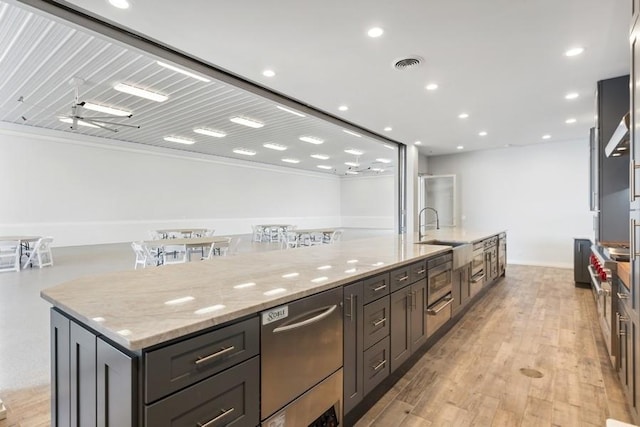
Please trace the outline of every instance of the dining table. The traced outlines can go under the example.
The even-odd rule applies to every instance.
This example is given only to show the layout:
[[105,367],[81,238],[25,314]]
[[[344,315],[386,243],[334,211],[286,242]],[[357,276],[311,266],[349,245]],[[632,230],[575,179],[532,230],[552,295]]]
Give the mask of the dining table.
[[199,237],[183,238],[169,239],[149,240],[142,242],[150,248],[156,248],[162,250],[164,246],[171,245],[185,245],[188,259],[190,260],[191,249],[201,248],[203,257],[204,255],[204,248],[210,247],[213,244],[221,244],[220,247],[227,247],[231,237],[219,236],[213,236],[209,237]]
[[[203,234],[209,230],[205,228],[171,228],[167,229],[154,230],[160,235],[162,239],[167,239],[170,233],[179,233],[183,235],[187,235],[188,238],[191,238],[195,234]],[[176,239],[171,239],[174,240]]]

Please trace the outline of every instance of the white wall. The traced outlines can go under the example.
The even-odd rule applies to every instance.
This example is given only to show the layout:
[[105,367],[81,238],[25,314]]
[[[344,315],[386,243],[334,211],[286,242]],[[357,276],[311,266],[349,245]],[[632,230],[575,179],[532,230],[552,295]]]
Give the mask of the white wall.
[[330,175],[222,158],[198,156],[165,149],[140,150],[135,144],[113,141],[106,145],[104,141],[74,134],[49,131],[37,131],[21,126],[2,124],[0,128],[0,175],[2,207],[0,211],[0,235],[53,235],[57,246],[78,245],[129,241],[147,238],[147,230],[171,227],[203,226],[216,229],[216,234],[251,233],[250,225],[258,223],[293,223],[302,228],[340,226],[340,178]]
[[588,139],[575,141],[552,143],[434,157],[429,158],[429,174],[457,174],[459,224],[468,229],[489,231],[507,229],[508,237],[508,263],[569,267],[573,267],[573,237],[593,238],[592,215],[589,211],[589,148]]
[[342,227],[394,229],[395,199],[395,191],[396,181],[393,175],[375,175],[377,176],[347,177],[341,179],[340,201],[342,222]]

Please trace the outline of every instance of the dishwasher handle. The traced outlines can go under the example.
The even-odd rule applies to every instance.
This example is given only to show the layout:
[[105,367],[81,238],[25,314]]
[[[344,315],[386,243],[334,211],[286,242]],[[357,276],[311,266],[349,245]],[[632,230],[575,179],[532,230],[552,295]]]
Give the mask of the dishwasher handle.
[[300,322],[294,323],[289,325],[278,327],[273,330],[273,333],[278,333],[283,332],[302,327],[314,323],[323,319],[327,317],[333,313],[337,307],[337,305],[332,305],[326,310],[318,315]]

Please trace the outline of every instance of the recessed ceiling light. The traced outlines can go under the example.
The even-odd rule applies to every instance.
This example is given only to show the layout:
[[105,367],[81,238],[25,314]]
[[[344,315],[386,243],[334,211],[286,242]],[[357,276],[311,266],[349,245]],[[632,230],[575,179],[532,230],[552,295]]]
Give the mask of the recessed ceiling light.
[[465,119],[469,117],[469,114],[467,113],[462,113],[457,116],[461,119]]
[[266,143],[262,145],[266,148],[267,148],[279,151],[283,151],[287,149],[287,147],[283,145],[274,143]]
[[482,131],[477,134],[480,136],[486,136],[488,133],[486,131]]
[[226,133],[216,130],[204,128],[198,128],[194,129],[195,134],[196,133],[214,137],[221,138],[226,136]]
[[349,107],[345,105],[342,105],[337,108],[341,111],[346,111],[350,108]]
[[566,124],[571,124],[576,123],[577,119],[573,118],[570,118],[566,120],[565,121]]
[[278,105],[277,108],[281,110],[300,117],[305,117],[305,115],[293,110],[283,107]]
[[120,9],[128,9],[130,6],[129,2],[126,0],[109,0],[109,3],[113,6]]
[[565,56],[566,56],[570,57],[579,55],[584,52],[584,48],[582,47],[575,47],[570,49],[565,52]]
[[298,138],[301,139],[299,140],[306,142],[318,145],[324,143],[324,140],[316,137],[308,136],[302,136]]
[[363,154],[364,154],[364,152],[359,150],[353,149],[346,149],[348,150],[344,150],[344,152],[350,154],[354,155],[359,156]]
[[317,165],[318,168],[328,170],[333,169],[333,167],[332,166],[324,165]]
[[121,83],[119,83],[114,86],[115,90],[154,101],[159,102],[163,102],[167,100],[168,96],[153,92],[140,88]]
[[438,88],[438,84],[434,83],[430,83],[425,86],[426,89],[430,91],[436,90]]
[[384,158],[377,158],[376,161],[382,163],[388,164],[391,163],[391,160]]
[[346,172],[345,170],[345,174],[353,175],[357,175],[360,173],[356,171],[347,170]]
[[421,145],[422,143],[422,142],[418,140],[419,141],[415,141],[414,144],[415,145]]
[[384,172],[384,169],[382,168],[371,168],[371,171],[378,172]]
[[567,93],[569,94],[565,95],[565,99],[570,100],[575,99],[579,97],[579,94],[575,92],[571,92],[573,93]]
[[384,128],[384,131],[392,131],[392,127],[388,127],[388,126]]
[[546,134],[542,136],[542,139],[546,140],[551,138],[551,135],[547,134]]
[[363,136],[355,132],[349,130],[343,129],[343,133],[344,132],[353,136],[359,137]]
[[359,163],[353,162],[345,162],[344,164],[348,166],[354,167],[358,167],[359,165]]
[[463,150],[464,148],[464,146],[460,145],[456,147],[458,151],[459,150]]
[[384,32],[384,31],[382,28],[378,27],[374,27],[370,29],[369,29],[367,33],[369,37],[374,38],[380,37]]
[[190,139],[179,137],[172,136],[168,136],[163,138],[165,141],[183,144],[190,145],[195,143],[195,141]]
[[330,158],[330,156],[322,154],[312,154],[310,157],[321,160],[326,160]]
[[82,106],[90,110],[104,113],[117,116],[131,116],[132,114],[131,112],[115,108],[88,102],[83,102]]
[[236,116],[229,119],[232,122],[246,126],[254,128],[260,128],[264,126],[264,123],[251,119],[244,117],[238,116]]
[[282,158],[281,161],[283,162],[295,164],[300,163],[300,160],[292,158]]
[[[80,120],[77,120],[77,125],[82,126],[94,128],[100,128],[100,127],[91,123]],[[73,124],[73,119],[71,118],[66,117],[63,117],[59,118],[59,121],[65,123]]]
[[273,70],[267,69],[262,72],[263,76],[268,77],[274,77],[276,73]]
[[161,61],[156,61],[158,65],[171,70],[188,76],[204,82],[210,82],[210,80],[206,78],[194,73],[175,66]]
[[256,152],[255,151],[242,148],[238,148],[233,150],[234,153],[243,155],[252,156],[256,154]]

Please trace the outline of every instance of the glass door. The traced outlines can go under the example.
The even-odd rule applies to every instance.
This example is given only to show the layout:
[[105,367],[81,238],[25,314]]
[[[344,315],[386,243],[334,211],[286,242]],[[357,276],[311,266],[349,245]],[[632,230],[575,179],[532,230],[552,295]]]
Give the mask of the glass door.
[[456,200],[456,175],[425,175],[419,177],[419,207],[420,211],[426,207],[432,208],[437,212],[429,209],[422,213],[423,233],[427,230],[436,228],[436,213],[440,228],[447,227],[454,227],[456,224],[457,211]]

